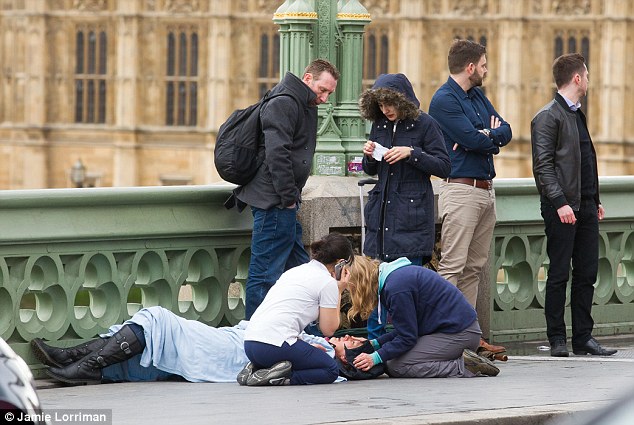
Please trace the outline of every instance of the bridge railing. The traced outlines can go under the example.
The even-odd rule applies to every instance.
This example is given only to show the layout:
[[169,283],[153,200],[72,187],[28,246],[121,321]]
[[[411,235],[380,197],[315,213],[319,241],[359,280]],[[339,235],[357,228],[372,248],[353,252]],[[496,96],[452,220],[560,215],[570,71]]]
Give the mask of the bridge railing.
[[[176,187],[66,189],[0,192],[0,335],[38,372],[39,364],[29,351],[28,342],[36,336],[67,346],[103,333],[110,325],[124,321],[144,306],[162,305],[182,316],[215,326],[235,324],[244,317],[244,284],[248,272],[252,218],[248,210],[240,214],[225,209],[223,205],[233,186],[184,186]],[[538,197],[532,179],[498,179],[496,183],[497,223],[491,247],[491,257],[478,302],[478,311],[483,330],[495,342],[545,339],[544,294],[548,260]],[[601,198],[608,214],[600,225],[599,276],[596,285],[593,311],[596,335],[633,334],[634,328],[634,177],[607,177],[601,179]],[[351,193],[334,202],[329,196],[320,216],[309,215],[308,220],[317,220],[328,214],[338,214],[345,218],[345,228],[359,228],[360,218],[358,193]],[[333,217],[329,226],[342,226]]]
[[[490,289],[487,294],[490,298],[480,309],[480,316],[490,315],[489,325],[491,338],[498,342],[524,340],[545,340],[544,302],[546,278],[549,265],[543,221],[540,214],[539,198],[533,179],[496,180],[496,197],[497,221],[491,248],[489,279]],[[599,255],[599,269],[594,295],[592,312],[595,323],[594,335],[633,334],[634,329],[634,177],[617,177],[600,178],[601,201],[606,210],[606,218],[600,222]],[[566,322],[570,331],[570,284],[567,293]]]
[[225,210],[223,204],[232,188],[228,186],[188,186],[182,187],[105,188],[14,191],[0,191],[0,335],[31,365],[37,364],[28,347],[28,342],[36,336],[69,345],[94,337],[113,324],[122,322],[143,307],[161,305],[187,318],[199,320],[213,326],[236,323],[244,317],[241,282],[246,279],[250,254],[251,214]]

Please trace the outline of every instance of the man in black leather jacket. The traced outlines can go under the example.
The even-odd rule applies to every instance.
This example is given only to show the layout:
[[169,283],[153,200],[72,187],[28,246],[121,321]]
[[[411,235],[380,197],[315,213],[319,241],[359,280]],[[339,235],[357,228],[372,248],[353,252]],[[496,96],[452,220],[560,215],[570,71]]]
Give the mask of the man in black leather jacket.
[[551,356],[566,358],[569,354],[566,343],[566,327],[564,319],[567,285],[572,260],[572,277],[570,306],[572,315],[572,347],[575,355],[613,355],[617,350],[604,348],[592,337],[593,321],[591,314],[594,285],[598,273],[599,220],[603,219],[605,212],[599,200],[599,187],[596,155],[579,100],[586,95],[588,84],[588,71],[583,56],[573,53],[561,56],[553,62],[553,74],[558,91],[554,99],[546,105],[536,114],[531,123],[531,137],[534,178],[541,198],[541,213],[544,220],[547,239],[547,252],[550,262],[546,284],[545,307],[547,334],[551,348]]

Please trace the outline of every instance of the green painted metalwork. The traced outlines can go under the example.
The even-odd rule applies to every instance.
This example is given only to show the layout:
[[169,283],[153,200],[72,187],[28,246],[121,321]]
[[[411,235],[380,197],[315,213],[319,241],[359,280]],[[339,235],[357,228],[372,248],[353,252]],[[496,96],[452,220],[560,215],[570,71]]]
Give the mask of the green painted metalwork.
[[[244,317],[243,287],[248,271],[252,222],[250,214],[226,210],[223,205],[234,186],[206,186],[0,191],[0,334],[32,367],[37,377],[40,365],[30,352],[28,342],[35,337],[43,337],[60,346],[68,346],[102,333],[111,325],[122,322],[143,307],[160,305],[182,316],[215,326],[235,324]],[[496,179],[496,203],[498,220],[491,247],[489,302],[490,336],[496,342],[545,339],[545,322],[543,312],[545,278],[548,266],[542,220],[539,211],[539,199],[532,179]],[[600,179],[601,197],[608,214],[600,226],[600,262],[593,307],[596,335],[634,334],[634,196],[634,177],[606,177]],[[350,193],[348,197],[356,199],[357,193]]]
[[[490,280],[491,295],[490,314],[490,336],[497,342],[524,340],[546,340],[544,310],[545,285],[548,267],[543,221],[540,214],[539,198],[533,179],[496,179],[496,196],[497,222],[491,247]],[[593,311],[595,323],[594,335],[634,334],[634,198],[630,195],[634,190],[634,177],[606,177],[600,179],[601,200],[606,210],[606,217],[600,224],[599,272],[595,288]],[[565,322],[570,325],[569,299],[570,293],[569,287]]]
[[341,1],[341,6],[337,15],[337,20],[341,35],[340,57],[338,62],[341,73],[341,82],[337,92],[338,104],[335,113],[338,126],[341,131],[341,143],[346,153],[347,175],[361,175],[362,147],[366,140],[366,128],[365,121],[360,117],[357,103],[362,89],[364,44],[363,37],[366,27],[370,22],[370,14],[357,0]]
[[223,205],[233,186],[196,186],[198,187],[118,188],[42,190],[0,192],[0,335],[31,365],[37,365],[28,348],[28,343],[34,336],[56,341],[58,346],[68,346],[103,332],[111,325],[125,320],[143,307],[161,305],[186,318],[198,320],[213,326],[232,325],[244,318],[243,287],[248,271],[252,223],[250,214],[226,210]]
[[333,175],[340,176],[361,174],[361,147],[365,140],[365,122],[360,118],[356,103],[361,91],[363,63],[363,35],[365,26],[370,22],[370,15],[358,0],[287,0],[274,12],[273,21],[280,26],[280,64],[281,76],[289,71],[299,76],[303,75],[304,68],[314,58],[324,58],[338,66],[342,74],[336,93],[332,96],[327,104],[319,106],[318,142],[314,159],[312,173],[318,175]]

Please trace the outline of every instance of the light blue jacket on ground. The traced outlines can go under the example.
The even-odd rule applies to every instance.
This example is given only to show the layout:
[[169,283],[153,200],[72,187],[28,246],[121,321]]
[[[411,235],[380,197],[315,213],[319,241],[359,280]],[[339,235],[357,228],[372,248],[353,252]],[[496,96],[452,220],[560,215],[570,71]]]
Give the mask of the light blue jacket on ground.
[[[191,382],[236,382],[236,376],[249,361],[244,352],[244,331],[249,322],[241,321],[237,326],[215,328],[194,320],[185,319],[162,307],[149,307],[141,310],[122,325],[115,325],[109,328],[109,333],[102,336],[111,336],[126,324],[134,323],[143,327],[147,346],[142,353],[125,362],[109,366],[102,370],[104,380],[117,381],[153,381],[166,379],[173,375],[179,375]],[[322,338],[302,333],[301,338],[310,344],[317,343],[324,346],[329,354],[334,357],[334,349]]]

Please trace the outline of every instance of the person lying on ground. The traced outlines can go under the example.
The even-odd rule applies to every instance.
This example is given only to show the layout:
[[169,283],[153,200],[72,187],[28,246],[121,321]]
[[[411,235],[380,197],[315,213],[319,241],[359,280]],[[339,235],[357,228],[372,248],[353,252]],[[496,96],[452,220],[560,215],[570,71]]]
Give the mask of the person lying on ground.
[[[157,306],[142,309],[122,324],[113,325],[104,336],[73,347],[59,348],[48,345],[40,337],[30,341],[34,354],[41,362],[49,367],[46,372],[51,377],[65,384],[76,385],[117,382],[131,382],[173,380],[184,380],[192,382],[235,382],[237,374],[248,362],[244,349],[244,332],[249,322],[243,320],[236,326],[215,328],[194,320],[187,320],[162,307]],[[341,376],[351,379],[364,379],[371,376],[364,372],[360,373],[345,362],[346,350],[359,348],[365,340],[352,337],[333,338],[329,343],[323,338],[302,333],[301,338],[308,343],[319,347],[331,356],[336,356],[342,372]]]

